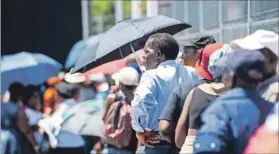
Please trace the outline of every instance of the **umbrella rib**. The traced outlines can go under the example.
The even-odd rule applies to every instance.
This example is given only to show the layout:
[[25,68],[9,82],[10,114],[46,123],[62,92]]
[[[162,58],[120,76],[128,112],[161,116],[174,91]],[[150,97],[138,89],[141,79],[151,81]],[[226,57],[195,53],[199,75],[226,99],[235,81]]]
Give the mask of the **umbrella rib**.
[[144,33],[140,32],[138,28],[138,26],[137,26],[132,22],[130,22],[133,27],[140,33],[141,33],[141,37],[145,36],[144,35]]
[[125,57],[123,56],[121,48],[119,48],[119,51],[122,59],[123,58]]

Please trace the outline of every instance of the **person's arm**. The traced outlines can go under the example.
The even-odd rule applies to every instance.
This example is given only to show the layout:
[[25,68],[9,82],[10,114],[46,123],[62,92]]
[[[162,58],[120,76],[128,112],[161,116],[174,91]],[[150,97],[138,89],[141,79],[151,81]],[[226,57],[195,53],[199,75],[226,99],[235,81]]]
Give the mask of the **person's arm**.
[[159,130],[160,132],[169,143],[174,143],[174,137],[176,124],[178,120],[180,114],[179,105],[181,99],[179,93],[180,95],[179,89],[180,91],[180,87],[178,85],[172,93],[167,103],[167,104],[162,113],[159,120]]
[[39,147],[36,142],[34,135],[28,123],[28,118],[25,113],[23,109],[21,109],[18,111],[17,118],[17,124],[20,131],[25,135],[27,139],[32,145],[36,153],[38,153],[39,149]]
[[115,102],[116,96],[114,93],[112,93],[108,95],[106,99],[106,105],[104,113],[102,119],[104,123],[107,119],[107,116],[110,106]]
[[188,124],[189,126],[187,119],[188,119],[188,115],[190,103],[192,100],[192,98],[194,90],[193,88],[189,93],[184,104],[183,109],[177,124],[175,131],[175,143],[178,148],[181,148],[184,142],[187,135],[188,129]]
[[134,98],[131,104],[131,108],[132,128],[136,131],[137,135],[137,136],[141,143],[145,145],[145,146],[152,147],[150,143],[154,143],[157,141],[154,137],[154,141],[153,139],[154,135],[152,128],[148,128],[147,122],[148,118],[148,116],[152,116],[150,112],[150,111],[157,103],[156,101],[155,103],[156,93],[156,86],[154,82],[154,79],[145,72],[142,76],[140,83],[135,91],[134,96]]
[[204,112],[201,117],[202,122],[203,124],[202,126],[197,133],[196,138],[194,144],[194,154],[199,154],[210,153],[219,154],[228,153],[228,148],[229,144],[232,144],[235,139],[234,135],[235,136],[237,136],[240,134],[232,134],[232,131],[236,133],[240,131],[236,130],[233,129],[242,129],[236,126],[232,127],[231,128],[231,123],[233,115],[230,116],[229,114],[233,114],[227,110],[234,107],[231,107],[221,101],[216,101],[211,104]]

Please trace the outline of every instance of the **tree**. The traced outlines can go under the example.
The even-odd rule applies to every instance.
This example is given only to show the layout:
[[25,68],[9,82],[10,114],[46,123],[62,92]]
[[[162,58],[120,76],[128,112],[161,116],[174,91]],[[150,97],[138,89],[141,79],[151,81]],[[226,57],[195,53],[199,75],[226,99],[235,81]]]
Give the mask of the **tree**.
[[91,1],[91,6],[92,14],[93,16],[104,15],[109,15],[114,14],[114,1],[112,0],[95,0]]

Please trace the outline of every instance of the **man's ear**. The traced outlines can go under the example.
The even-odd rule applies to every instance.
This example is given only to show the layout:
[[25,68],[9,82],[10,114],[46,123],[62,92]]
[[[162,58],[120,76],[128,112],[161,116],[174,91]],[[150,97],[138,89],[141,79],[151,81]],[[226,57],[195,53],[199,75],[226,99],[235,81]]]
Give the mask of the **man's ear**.
[[160,59],[162,56],[162,52],[160,50],[157,54],[158,59]]

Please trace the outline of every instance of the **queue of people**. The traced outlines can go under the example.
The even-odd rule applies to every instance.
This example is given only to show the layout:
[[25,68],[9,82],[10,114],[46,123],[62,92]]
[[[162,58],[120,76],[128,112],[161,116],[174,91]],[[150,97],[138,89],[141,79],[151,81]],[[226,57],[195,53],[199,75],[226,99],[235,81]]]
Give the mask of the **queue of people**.
[[[167,153],[192,153],[196,154],[211,153],[254,153],[259,151],[263,153],[278,153],[278,110],[279,92],[278,88],[279,80],[277,72],[278,68],[278,36],[275,32],[264,30],[259,30],[243,38],[233,41],[228,44],[218,42],[211,36],[205,36],[189,40],[178,40],[166,33],[156,33],[148,37],[143,49],[139,50],[137,55],[128,56],[139,63],[140,70],[127,66],[112,75],[96,74],[86,77],[81,74],[65,74],[50,78],[45,84],[44,88],[32,85],[24,86],[19,83],[12,84],[7,93],[7,98],[3,99],[1,105],[1,153],[15,154],[40,153],[61,154],[120,153],[132,154]],[[67,120],[79,112],[88,113],[81,109],[74,111],[78,104],[92,102],[96,99],[102,100],[97,105],[98,112],[93,113],[100,118],[101,123],[95,121],[95,125],[104,132],[100,135],[86,135],[79,132],[62,129]]]

